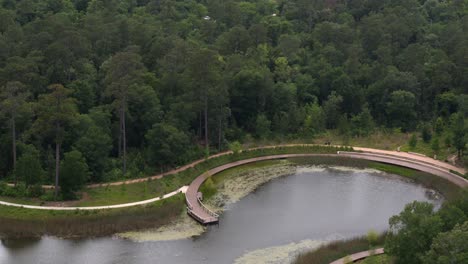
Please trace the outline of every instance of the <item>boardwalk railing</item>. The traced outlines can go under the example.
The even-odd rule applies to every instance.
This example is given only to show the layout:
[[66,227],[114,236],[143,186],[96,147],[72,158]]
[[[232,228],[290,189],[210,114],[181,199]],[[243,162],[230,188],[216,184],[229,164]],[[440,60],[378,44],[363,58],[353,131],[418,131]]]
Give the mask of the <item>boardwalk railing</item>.
[[216,218],[219,218],[219,215],[207,208],[202,202],[198,196],[198,201],[201,206],[202,209],[210,215]]

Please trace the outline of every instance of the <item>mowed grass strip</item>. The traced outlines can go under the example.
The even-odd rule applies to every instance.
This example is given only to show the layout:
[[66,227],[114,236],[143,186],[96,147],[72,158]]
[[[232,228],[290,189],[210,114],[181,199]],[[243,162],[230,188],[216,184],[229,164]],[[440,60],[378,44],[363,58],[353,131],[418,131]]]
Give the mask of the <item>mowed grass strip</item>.
[[180,194],[173,197],[147,205],[121,209],[86,211],[82,210],[64,211],[35,210],[5,206],[0,206],[0,237],[16,238],[23,237],[39,237],[45,235],[49,235],[63,237],[93,237],[106,236],[121,232],[151,228],[155,228],[168,223],[179,216],[183,211],[185,207],[184,195]]

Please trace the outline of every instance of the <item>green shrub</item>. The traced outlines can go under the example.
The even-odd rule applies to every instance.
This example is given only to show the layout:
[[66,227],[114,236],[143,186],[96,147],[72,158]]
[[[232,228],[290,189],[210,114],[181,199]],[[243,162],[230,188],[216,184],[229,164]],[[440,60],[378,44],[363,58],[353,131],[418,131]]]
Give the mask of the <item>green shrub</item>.
[[235,154],[239,154],[242,150],[242,146],[240,142],[236,141],[233,142],[229,144],[229,149]]
[[415,134],[413,134],[410,139],[408,144],[409,144],[410,149],[412,149],[412,150],[416,148],[417,144],[417,138]]
[[379,235],[375,230],[371,230],[367,232],[367,237],[366,237],[370,247],[372,248],[373,247],[377,245],[379,239]]
[[[54,193],[55,192],[46,192],[39,198],[43,201],[53,201],[55,200]],[[59,199],[59,197],[56,198]]]
[[430,126],[426,124],[427,125],[423,125],[421,133],[421,136],[422,138],[425,143],[429,143],[432,137],[432,132]]
[[214,183],[211,177],[205,181],[200,190],[203,193],[204,199],[207,199],[215,194],[217,191],[216,185]]
[[8,188],[7,184],[4,182],[0,182],[0,196],[3,195],[4,195],[5,190]]
[[36,198],[42,196],[44,194],[44,190],[40,184],[34,184],[36,185],[29,186],[28,189],[28,197]]

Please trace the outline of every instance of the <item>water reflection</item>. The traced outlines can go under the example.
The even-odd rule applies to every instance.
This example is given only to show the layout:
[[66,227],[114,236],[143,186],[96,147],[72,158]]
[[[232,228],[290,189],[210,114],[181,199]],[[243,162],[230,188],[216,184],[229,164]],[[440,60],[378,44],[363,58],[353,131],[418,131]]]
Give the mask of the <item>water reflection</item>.
[[0,241],[2,246],[3,246],[11,250],[24,249],[33,246],[38,243],[41,239],[42,238],[24,238],[22,239],[1,239]]
[[284,263],[292,258],[296,250],[303,250],[309,246],[316,246],[320,243],[366,234],[368,230],[385,231],[388,227],[388,218],[402,210],[405,204],[414,200],[429,201],[440,206],[441,198],[433,195],[429,200],[426,188],[394,176],[362,170],[339,171],[331,170],[299,170],[293,175],[273,180],[231,206],[222,214],[219,226],[211,226],[199,237],[174,241],[134,242],[130,240],[108,238],[73,241],[46,237],[40,240],[20,242],[2,241],[0,248],[0,263],[10,264],[21,263],[68,263],[72,264],[95,263],[197,263],[201,264],[244,263],[255,262]]

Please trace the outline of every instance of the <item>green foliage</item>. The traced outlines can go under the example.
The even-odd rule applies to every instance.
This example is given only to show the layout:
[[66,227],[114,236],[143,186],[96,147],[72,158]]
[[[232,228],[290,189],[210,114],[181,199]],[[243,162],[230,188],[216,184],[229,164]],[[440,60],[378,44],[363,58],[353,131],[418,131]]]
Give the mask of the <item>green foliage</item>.
[[105,132],[103,128],[94,123],[94,121],[91,121],[90,124],[86,124],[84,128],[80,131],[81,136],[75,143],[75,149],[81,152],[85,158],[90,169],[93,172],[91,176],[91,181],[96,182],[102,181],[103,178],[102,175],[104,171],[108,166],[109,160],[109,156],[112,149],[112,140],[109,134]]
[[413,93],[407,91],[399,90],[391,93],[389,102],[387,104],[386,111],[388,115],[391,124],[395,127],[401,127],[404,131],[408,131],[414,127],[414,122],[416,118],[416,114],[415,109],[416,99]]
[[235,141],[229,144],[229,149],[234,153],[232,154],[239,155],[242,150],[242,145],[239,141]]
[[405,206],[405,209],[398,215],[391,217],[389,221],[390,225],[390,229],[385,244],[385,249],[388,254],[397,257],[396,263],[423,263],[419,258],[423,253],[429,249],[433,239],[438,233],[442,231],[443,226],[443,222],[439,215],[434,213],[432,204],[416,201]]
[[[64,158],[62,154],[55,155],[53,149],[58,143],[60,152],[75,149],[81,152],[89,166],[92,182],[147,174],[157,167],[173,166],[199,157],[213,149],[224,150],[227,142],[242,141],[248,134],[263,139],[296,140],[317,138],[327,129],[339,129],[345,142],[372,134],[376,127],[399,129],[404,132],[414,132],[415,128],[434,120],[433,131],[442,141],[448,136],[464,160],[463,152],[466,147],[466,129],[461,128],[468,111],[465,87],[468,80],[464,60],[466,43],[464,21],[466,14],[466,3],[462,1],[292,1],[285,3],[274,1],[192,1],[96,1],[74,0],[70,1],[4,1],[0,9],[0,88],[0,121],[6,125],[0,128],[0,177],[11,176],[15,166],[14,142],[32,144],[39,150],[40,162],[48,171],[47,184],[52,183],[55,164],[52,159]],[[147,140],[149,134],[172,135],[166,144],[165,138]],[[127,151],[133,160],[133,171],[126,172]],[[169,155],[167,149],[173,149],[178,142],[187,147]],[[458,113],[463,117],[450,118]]]
[[201,189],[199,190],[202,192],[204,200],[205,199],[207,199],[213,196],[217,191],[217,190],[216,186],[211,178],[208,178],[203,184]]
[[184,157],[190,147],[190,142],[187,135],[170,124],[160,123],[162,124],[155,124],[148,132],[145,137],[148,143],[148,153],[149,157],[148,160],[152,163],[160,166],[169,165],[177,165],[189,161]]
[[379,238],[379,234],[374,230],[369,230],[366,237],[369,244],[370,249],[371,248],[377,245]]
[[271,123],[264,114],[260,114],[257,116],[256,123],[256,129],[255,127],[257,137],[261,138],[262,139],[268,138],[271,132],[270,127],[271,127]]
[[351,126],[352,134],[358,136],[367,136],[373,132],[375,126],[373,118],[368,107],[364,107],[361,112],[357,115],[356,115],[351,118]]
[[409,142],[408,143],[411,149],[413,150],[417,145],[417,140],[418,142],[416,134],[413,134],[410,138]]
[[343,97],[335,92],[332,92],[328,97],[326,102],[324,103],[323,108],[325,115],[327,128],[336,128],[338,124],[339,119],[341,115],[341,104],[343,101]]
[[454,230],[444,233],[440,233],[434,240],[429,251],[421,258],[423,263],[432,264],[465,263],[468,259],[468,243],[465,242],[468,241],[468,220],[464,224],[455,226]]
[[422,125],[421,136],[423,140],[425,143],[429,143],[432,137],[432,132],[430,126],[427,124]]
[[464,117],[461,112],[456,114],[453,114],[451,117],[452,129],[453,133],[452,140],[453,144],[457,150],[458,151],[458,155],[460,158],[463,154],[463,152],[466,148],[467,140],[466,133],[467,135],[467,129],[465,126]]
[[436,155],[440,150],[440,146],[439,139],[438,137],[434,137],[431,142],[431,148],[434,152]]
[[21,151],[22,153],[19,158],[15,172],[15,174],[18,178],[26,183],[26,185],[33,185],[39,183],[41,183],[45,173],[42,167],[40,160],[39,152],[34,146],[30,145],[24,145]]
[[64,154],[64,158],[61,164],[62,176],[59,182],[62,194],[66,198],[70,198],[74,197],[74,193],[82,188],[89,176],[89,170],[85,160],[81,153],[78,151],[74,150]]

